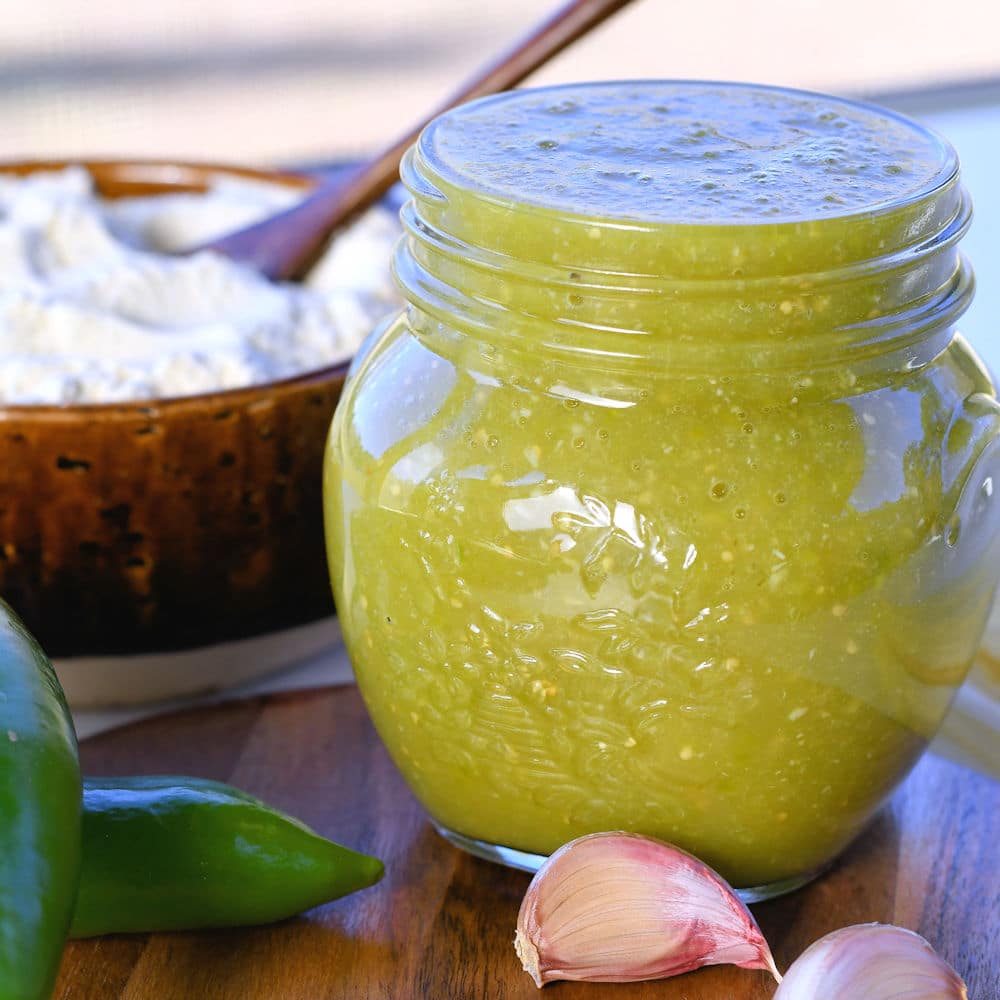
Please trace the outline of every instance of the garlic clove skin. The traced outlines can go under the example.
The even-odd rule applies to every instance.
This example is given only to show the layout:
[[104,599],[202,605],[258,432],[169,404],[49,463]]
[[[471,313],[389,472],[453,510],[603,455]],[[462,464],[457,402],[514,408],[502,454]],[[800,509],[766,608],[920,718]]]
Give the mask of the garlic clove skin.
[[865,924],[847,927],[827,935],[809,947],[789,968],[773,1000],[843,1000],[856,997],[868,1000],[967,1000],[966,986],[961,978],[919,934],[893,925]]
[[781,982],[769,948],[750,911],[716,872],[690,854],[658,840],[620,831],[587,835],[564,845],[543,864],[532,881],[520,908],[514,945],[523,966],[539,987],[553,980],[624,982],[666,978],[712,964],[729,964],[768,971]]

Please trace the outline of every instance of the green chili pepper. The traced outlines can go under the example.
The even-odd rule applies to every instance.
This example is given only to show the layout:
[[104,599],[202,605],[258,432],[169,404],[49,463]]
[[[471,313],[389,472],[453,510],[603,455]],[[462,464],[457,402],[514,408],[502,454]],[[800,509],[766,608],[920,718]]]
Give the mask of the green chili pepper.
[[43,652],[6,604],[0,601],[0,1000],[40,1000],[49,996],[56,976],[77,889],[80,849],[80,776],[75,737],[67,706],[52,667]]
[[378,882],[383,872],[382,862],[324,839],[300,822],[227,785],[207,780],[171,776],[84,780],[83,854],[78,901],[69,936],[79,938],[108,934],[247,925],[274,922]]

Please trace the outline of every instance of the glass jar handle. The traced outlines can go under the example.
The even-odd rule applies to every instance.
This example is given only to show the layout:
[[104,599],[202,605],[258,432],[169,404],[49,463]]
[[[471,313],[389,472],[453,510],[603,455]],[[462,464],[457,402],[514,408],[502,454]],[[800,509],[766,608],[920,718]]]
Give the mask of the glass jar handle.
[[[995,599],[982,641],[971,672],[959,691],[932,747],[934,751],[1000,780],[1000,600]],[[962,421],[973,429],[963,452],[973,457],[951,491],[957,498],[953,522],[985,521],[993,539],[998,528],[994,523],[1000,518],[1000,403],[991,396],[978,392],[967,398],[952,430]]]

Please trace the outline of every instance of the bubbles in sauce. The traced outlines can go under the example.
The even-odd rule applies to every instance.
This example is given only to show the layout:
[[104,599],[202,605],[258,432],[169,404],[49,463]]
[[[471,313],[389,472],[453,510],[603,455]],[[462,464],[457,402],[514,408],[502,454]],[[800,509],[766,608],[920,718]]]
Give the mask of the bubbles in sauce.
[[[955,169],[946,146],[921,127],[880,109],[822,95],[742,85],[687,82],[579,84],[510,93],[454,109],[431,126],[426,146],[443,176],[494,196],[604,218],[641,218],[648,222],[710,222],[783,221],[849,214],[925,191],[937,176]],[[498,102],[502,102],[506,129],[497,130]]]

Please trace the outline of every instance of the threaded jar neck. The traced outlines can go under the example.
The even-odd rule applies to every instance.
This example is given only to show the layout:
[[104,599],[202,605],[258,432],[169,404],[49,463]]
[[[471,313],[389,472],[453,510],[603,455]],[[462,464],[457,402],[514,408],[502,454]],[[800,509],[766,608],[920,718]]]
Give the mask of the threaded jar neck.
[[[644,201],[641,184],[635,184],[630,200],[578,179],[579,205],[537,180],[548,175],[528,156],[523,197],[496,181],[496,164],[476,157],[491,152],[472,128],[468,157],[457,169],[446,138],[463,123],[463,107],[433,122],[404,159],[401,175],[411,197],[401,213],[406,233],[393,261],[396,277],[412,307],[454,330],[517,349],[547,350],[602,363],[648,363],[686,369],[837,364],[865,358],[915,368],[939,353],[972,296],[972,275],[957,247],[971,220],[971,203],[959,180],[957,157],[949,145],[915,123],[863,105],[790,91],[729,85],[635,83],[567,86],[502,95],[469,105],[478,128],[494,117],[497,131],[516,119],[522,104],[537,95],[547,108],[579,107],[568,146],[591,128],[604,144],[593,153],[599,169],[618,118],[604,116],[608,88],[622,88],[626,116],[644,101],[652,108],[669,93],[708,100],[707,112],[731,95],[741,114],[749,97],[763,95],[757,113],[766,117],[787,96],[798,115],[802,102],[832,102],[840,115],[882,116],[920,149],[923,159],[904,171],[895,190],[891,172],[872,185],[870,203],[864,201],[867,179],[833,178],[830,197],[842,190],[858,204],[830,212],[814,191],[803,193],[804,209],[795,207],[795,193],[782,190],[780,170],[763,167],[728,195],[739,203],[743,190],[768,189],[777,210],[756,211],[753,204],[708,204],[703,194],[665,214],[662,202]],[[846,140],[817,149],[804,125],[783,125],[797,142],[787,148],[812,154],[832,150],[880,168],[874,143],[856,152]],[[634,153],[634,122],[617,135],[623,165],[638,162],[630,172],[643,171],[646,148]],[[538,115],[526,114],[527,141],[561,143],[559,115],[545,121],[547,139],[537,139]],[[664,157],[687,136],[664,138]],[[568,154],[566,168],[570,188],[578,163]],[[588,117],[588,103],[596,92],[601,99]],[[773,157],[776,146],[766,148],[759,158]],[[722,149],[738,149],[738,137]]]

